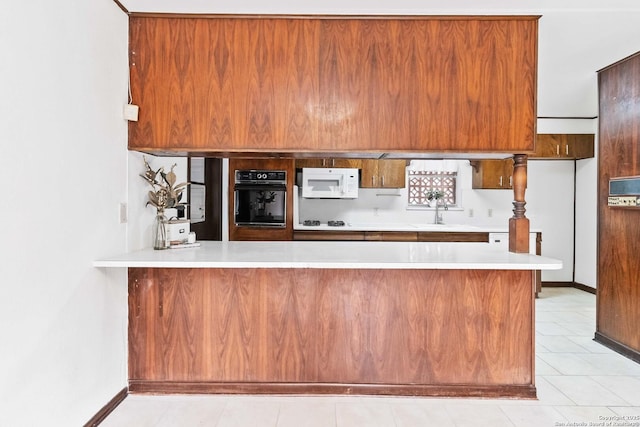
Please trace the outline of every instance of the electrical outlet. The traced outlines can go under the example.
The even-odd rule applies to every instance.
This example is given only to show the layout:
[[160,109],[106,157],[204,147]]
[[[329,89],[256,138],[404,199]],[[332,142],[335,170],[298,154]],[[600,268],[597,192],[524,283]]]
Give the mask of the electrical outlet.
[[473,218],[474,214],[474,210],[470,208],[468,212],[468,216],[471,218]]
[[119,222],[122,224],[127,223],[128,219],[128,215],[127,204],[126,202],[121,202],[119,205]]
[[490,208],[489,208],[487,213],[488,217],[492,217],[493,215],[493,210]]

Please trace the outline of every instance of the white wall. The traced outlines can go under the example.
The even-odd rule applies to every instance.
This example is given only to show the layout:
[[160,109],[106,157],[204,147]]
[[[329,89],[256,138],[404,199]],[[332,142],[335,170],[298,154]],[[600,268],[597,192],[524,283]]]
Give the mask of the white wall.
[[578,161],[576,167],[576,252],[575,282],[595,288],[597,287],[597,206],[598,194],[597,190],[598,170],[598,133],[596,129],[595,158]]
[[0,180],[3,184],[0,222],[3,226],[0,262],[0,344],[0,426],[81,426],[126,385],[127,373],[127,295],[125,271],[108,271],[92,268],[92,261],[99,257],[124,251],[126,244],[126,224],[119,224],[118,204],[127,200],[126,123],[122,118],[122,106],[126,102],[127,48],[127,16],[110,0],[72,2],[41,0],[5,2],[0,18],[0,135],[1,153]]

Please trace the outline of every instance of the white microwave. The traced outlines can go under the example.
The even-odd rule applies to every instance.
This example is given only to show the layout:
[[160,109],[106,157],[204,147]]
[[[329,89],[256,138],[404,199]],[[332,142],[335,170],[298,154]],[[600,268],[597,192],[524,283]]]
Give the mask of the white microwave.
[[358,197],[359,177],[359,170],[355,168],[302,168],[302,198],[338,198],[352,199]]

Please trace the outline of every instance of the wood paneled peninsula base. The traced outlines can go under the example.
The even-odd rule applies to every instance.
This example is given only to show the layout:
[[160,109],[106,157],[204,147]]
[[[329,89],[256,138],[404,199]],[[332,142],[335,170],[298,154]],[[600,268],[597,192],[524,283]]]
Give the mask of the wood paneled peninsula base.
[[[373,251],[371,242],[211,242],[198,249],[174,251],[145,251],[94,263],[98,266],[129,267],[129,376],[131,392],[178,393],[309,393],[501,397],[534,398],[534,287],[532,270],[560,268],[561,262],[533,255],[496,252],[488,243],[375,243],[378,251]],[[455,262],[460,268],[449,268]]]

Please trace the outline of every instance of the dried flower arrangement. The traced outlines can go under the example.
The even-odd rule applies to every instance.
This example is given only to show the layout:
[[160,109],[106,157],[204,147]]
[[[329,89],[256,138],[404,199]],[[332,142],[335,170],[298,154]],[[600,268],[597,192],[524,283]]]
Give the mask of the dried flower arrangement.
[[140,175],[144,179],[153,187],[153,190],[148,192],[149,199],[147,205],[151,204],[156,207],[157,211],[160,213],[166,209],[185,205],[185,203],[180,203],[183,191],[191,183],[185,182],[176,185],[176,175],[173,171],[177,164],[172,165],[170,172],[165,173],[163,166],[155,172],[143,156],[143,159],[146,169],[145,173]]

